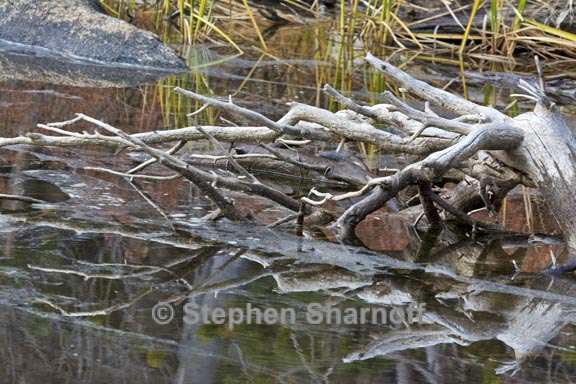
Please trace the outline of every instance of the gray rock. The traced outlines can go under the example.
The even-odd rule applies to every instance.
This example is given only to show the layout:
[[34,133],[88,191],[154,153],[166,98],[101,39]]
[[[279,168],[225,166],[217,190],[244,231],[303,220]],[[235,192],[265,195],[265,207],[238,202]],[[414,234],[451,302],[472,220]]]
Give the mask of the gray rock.
[[166,46],[152,33],[141,30],[123,21],[104,14],[96,0],[2,0],[0,4],[0,39],[19,44],[44,48],[68,56],[115,65],[133,65],[177,72],[187,70],[184,61],[171,49]]

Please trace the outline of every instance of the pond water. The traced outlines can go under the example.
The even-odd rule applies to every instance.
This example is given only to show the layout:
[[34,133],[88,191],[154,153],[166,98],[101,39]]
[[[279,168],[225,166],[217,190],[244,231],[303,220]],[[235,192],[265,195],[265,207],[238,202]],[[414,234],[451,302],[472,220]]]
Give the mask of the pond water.
[[[0,150],[2,192],[24,194],[50,202],[33,208],[21,203],[2,203],[0,269],[0,383],[424,383],[571,383],[576,375],[576,286],[573,279],[537,273],[548,264],[550,255],[564,252],[556,238],[521,234],[488,238],[467,238],[447,230],[436,243],[437,233],[415,233],[407,221],[383,211],[363,223],[361,236],[371,250],[343,246],[322,240],[302,239],[284,231],[222,223],[210,225],[198,219],[212,209],[195,189],[179,181],[133,185],[118,177],[90,171],[85,167],[104,167],[125,170],[135,165],[135,158],[96,148],[50,148],[14,146]],[[186,51],[192,73],[160,80],[162,74],[89,66],[59,57],[43,57],[6,46],[0,48],[0,120],[5,138],[36,130],[36,124],[68,120],[79,111],[131,132],[183,126],[196,105],[169,92],[174,84],[220,95],[233,94],[238,101],[277,119],[287,108],[286,103],[295,100],[324,106],[327,102],[318,90],[323,83],[336,80],[362,100],[373,100],[381,79],[360,65],[345,80],[328,58],[317,55],[328,31],[322,25],[280,28],[269,39],[274,58],[249,49],[239,58],[219,46],[197,46]],[[188,303],[195,303],[212,314],[218,310],[255,308],[296,314],[290,321],[265,324],[213,324],[190,321]],[[538,200],[516,193],[502,217],[509,229],[522,233],[557,231]],[[306,316],[316,303],[344,314],[383,309],[402,311],[414,304],[426,309],[419,321],[347,321],[335,318],[315,324]],[[449,83],[455,92],[462,91],[461,74],[452,68],[400,56],[407,68],[421,77]],[[472,81],[465,87],[470,98],[505,105],[510,90]],[[245,199],[242,205],[274,220],[285,213],[260,201]],[[179,226],[175,233],[168,222],[148,201],[157,201]],[[212,110],[200,115],[205,122],[222,123]],[[564,87],[563,97],[570,99],[570,87]],[[514,273],[514,262],[523,272]]]

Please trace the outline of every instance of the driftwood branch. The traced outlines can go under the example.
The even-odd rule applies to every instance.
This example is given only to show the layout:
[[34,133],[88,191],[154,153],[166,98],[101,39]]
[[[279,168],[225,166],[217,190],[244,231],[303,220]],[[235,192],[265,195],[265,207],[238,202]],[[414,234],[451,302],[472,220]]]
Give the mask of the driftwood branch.
[[478,129],[450,148],[432,154],[422,161],[410,165],[393,175],[381,178],[373,179],[359,192],[364,193],[370,190],[375,184],[380,186],[367,197],[366,201],[362,200],[350,207],[337,221],[335,226],[338,238],[342,241],[349,242],[355,242],[354,227],[369,214],[380,208],[390,199],[395,196],[402,190],[410,185],[416,184],[420,181],[431,182],[437,177],[441,176],[450,169],[458,166],[481,150],[512,150],[518,147],[523,141],[523,132],[514,127],[505,125],[496,125]]
[[156,159],[161,164],[180,174],[193,183],[217,206],[224,216],[234,220],[238,220],[242,219],[242,215],[235,209],[233,202],[222,195],[210,182],[203,171],[197,169],[177,158],[164,152],[151,147],[141,140],[131,136],[119,129],[87,116],[79,114],[82,119],[95,125],[121,138],[132,145],[140,148],[145,152]]
[[[121,130],[103,122],[83,114],[79,114],[80,119],[73,119],[74,123],[80,120],[86,121],[115,135],[119,138],[124,146],[132,146],[140,149],[157,160],[157,162],[176,172],[196,185],[218,208],[222,215],[232,220],[241,220],[245,217],[237,211],[232,202],[219,191],[217,187],[221,187],[263,197],[273,201],[295,212],[299,211],[300,203],[282,192],[260,182],[255,178],[241,179],[234,177],[223,176],[201,170],[172,155],[152,147],[134,135],[129,135]],[[139,176],[150,179],[157,179],[161,176],[135,175],[108,170],[104,171],[130,178]],[[205,138],[217,140],[200,126],[199,132],[203,133]],[[103,137],[100,133],[82,135],[98,138]],[[167,178],[174,178],[174,176],[167,176]],[[245,169],[245,174],[249,174]]]
[[33,204],[44,204],[48,202],[39,199],[27,196],[16,195],[6,194],[0,194],[0,200],[6,200],[19,201],[28,203]]
[[[277,220],[272,226],[297,218],[299,228],[311,222],[310,217],[333,217],[331,224],[337,239],[346,243],[357,243],[355,229],[360,222],[394,198],[403,210],[402,191],[410,187],[419,189],[420,211],[425,213],[428,223],[437,224],[443,218],[436,209],[446,212],[446,217],[474,227],[479,225],[467,215],[480,204],[493,213],[510,190],[519,184],[538,188],[548,201],[561,227],[576,246],[576,201],[571,192],[576,185],[574,166],[576,143],[570,126],[543,91],[525,82],[518,82],[521,91],[537,102],[536,111],[512,118],[492,107],[480,105],[416,79],[400,69],[369,54],[365,60],[408,92],[424,101],[424,108],[420,109],[389,92],[382,94],[383,104],[363,105],[326,84],[323,91],[344,109],[335,112],[307,104],[291,103],[286,114],[276,121],[258,112],[225,100],[178,88],[176,92],[199,101],[206,107],[216,108],[231,119],[237,117],[256,126],[201,126],[170,130],[128,134],[99,120],[82,115],[66,122],[39,125],[47,134],[35,133],[13,138],[0,138],[0,146],[18,145],[61,146],[98,145],[140,150],[150,157],[128,171],[120,171],[103,168],[94,169],[128,178],[159,181],[182,176],[196,185],[216,206],[220,214],[235,220],[244,219],[224,191],[231,190],[267,199],[293,211],[286,219]],[[344,154],[343,147],[369,143],[385,155],[398,154],[407,155],[407,163],[382,176],[365,166],[366,162]],[[289,173],[314,175],[305,191],[290,195],[275,187],[257,172],[262,163],[271,171],[280,166]],[[208,140],[217,151],[209,153],[178,154],[186,142]],[[106,133],[72,132],[69,127],[80,121],[88,121]],[[155,162],[176,172],[168,176],[139,174]],[[442,186],[446,180],[459,182],[458,186],[442,196],[434,192],[435,185]],[[166,151],[154,146],[171,142],[176,144]],[[320,179],[340,182],[331,187],[320,183]],[[319,153],[320,144],[329,147],[327,152]],[[217,171],[206,171],[205,165],[217,167]],[[229,149],[221,143],[234,143]],[[243,143],[242,151],[236,143]],[[337,151],[329,151],[338,144]]]
[[505,120],[509,119],[506,115],[492,108],[478,105],[444,90],[434,87],[422,81],[416,79],[389,63],[383,61],[368,53],[366,57],[367,62],[390,78],[401,84],[407,91],[447,110],[455,112],[462,115],[471,115],[469,114],[484,116],[494,121]]

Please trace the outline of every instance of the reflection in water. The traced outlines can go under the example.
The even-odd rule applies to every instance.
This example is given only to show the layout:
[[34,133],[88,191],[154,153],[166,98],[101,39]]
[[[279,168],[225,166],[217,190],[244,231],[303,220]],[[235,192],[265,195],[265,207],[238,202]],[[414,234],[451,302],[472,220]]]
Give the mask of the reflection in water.
[[[241,233],[226,224],[194,226],[192,217],[182,224],[179,235],[168,232],[159,221],[148,219],[135,226],[79,217],[96,213],[90,209],[82,214],[61,212],[56,216],[44,213],[4,215],[2,230],[3,242],[0,303],[8,324],[0,354],[21,357],[32,348],[47,363],[31,366],[25,361],[11,361],[3,377],[19,376],[33,382],[39,377],[97,383],[112,378],[129,382],[214,382],[343,382],[347,381],[378,382],[383,378],[400,382],[478,382],[514,374],[519,383],[548,375],[550,383],[570,382],[573,373],[573,325],[576,300],[574,279],[538,274],[503,275],[499,273],[460,275],[448,261],[421,263],[312,240],[302,242],[290,235],[246,229]],[[406,306],[411,303],[425,304],[424,322],[408,326],[332,324],[328,326],[309,324],[303,314],[310,302],[345,308]],[[295,324],[243,325],[184,324],[182,307],[190,295],[203,307],[243,308],[248,303],[259,308],[292,308],[299,314]],[[514,235],[496,240],[477,239],[472,246],[494,253],[537,246],[550,250],[532,237]],[[167,325],[155,324],[150,310],[157,302],[169,302],[177,309],[175,319]],[[59,362],[59,370],[52,370],[53,355]],[[90,315],[79,321],[76,314]],[[522,267],[524,258],[514,259]]]
[[21,80],[78,87],[127,87],[154,82],[175,73],[171,71],[153,70],[134,66],[124,65],[111,65],[101,64],[76,58],[72,58],[50,51],[44,51],[39,48],[17,45],[0,40],[0,80]]
[[[4,361],[2,377],[38,382],[40,377],[54,382],[77,381],[96,383],[110,381],[162,383],[167,382],[323,382],[378,382],[383,378],[404,382],[483,382],[487,376],[497,381],[495,373],[516,372],[516,380],[529,382],[550,372],[550,383],[568,382],[573,373],[572,326],[575,302],[572,280],[540,275],[504,275],[482,269],[462,276],[453,270],[472,271],[457,264],[484,265],[489,259],[462,259],[454,265],[449,256],[453,252],[476,254],[476,249],[496,255],[511,252],[521,267],[525,259],[517,251],[540,244],[532,237],[521,236],[485,241],[481,239],[442,251],[443,258],[425,264],[316,241],[301,242],[293,236],[247,228],[239,233],[236,227],[223,225],[210,227],[188,218],[176,236],[148,213],[144,204],[115,206],[111,196],[129,197],[114,184],[89,178],[68,178],[51,171],[35,171],[36,178],[50,176],[71,199],[46,211],[5,215],[2,219],[1,294],[3,330],[0,352]],[[300,313],[310,301],[345,306],[426,304],[425,323],[395,330],[389,326],[311,325],[301,319],[294,325],[240,325],[230,331],[226,325],[184,325],[181,308],[190,291],[203,306],[243,307],[247,302],[259,307],[293,308]],[[150,309],[160,301],[172,302],[177,310],[176,320],[167,325],[154,324]],[[133,217],[138,211],[141,218],[131,223],[113,223],[123,217]],[[20,357],[32,354],[38,358],[37,364]],[[81,321],[71,315],[75,313],[92,314]],[[499,259],[503,266],[512,264],[511,260]],[[88,197],[93,205],[82,206]]]
[[[531,273],[542,269],[541,261],[564,251],[556,237],[520,234],[472,239],[448,228],[439,233],[414,233],[407,224],[391,214],[380,213],[361,230],[375,252],[306,239],[247,225],[240,228],[224,223],[209,225],[196,219],[211,209],[198,193],[179,181],[144,185],[148,194],[176,219],[176,233],[127,181],[85,170],[88,166],[128,169],[135,164],[129,159],[113,157],[107,150],[19,148],[1,149],[0,184],[2,192],[27,194],[50,202],[41,206],[4,206],[0,222],[0,350],[2,382],[163,383],[225,383],[248,382],[277,383],[373,383],[387,381],[403,383],[570,382],[575,373],[574,320],[576,297],[573,279]],[[40,122],[64,120],[81,111],[133,132],[160,128],[166,122],[183,121],[194,106],[166,102],[171,96],[165,87],[177,83],[219,94],[235,93],[235,98],[272,116],[280,112],[288,100],[324,103],[316,86],[335,79],[337,70],[326,59],[338,53],[322,39],[326,31],[319,25],[299,30],[278,30],[274,36],[273,53],[292,62],[279,62],[257,58],[236,58],[154,86],[134,86],[154,79],[153,74],[115,71],[71,63],[65,68],[55,56],[32,61],[28,55],[14,52],[0,54],[1,79],[0,118],[4,136],[26,132]],[[182,320],[182,308],[190,294],[205,307],[242,307],[248,303],[261,308],[292,308],[300,315],[312,301],[338,307],[372,308],[425,304],[425,322],[398,328],[387,325],[309,325],[301,315],[294,324],[252,325],[185,325]],[[510,200],[506,226],[520,232],[551,231],[543,215],[526,231],[522,201]],[[359,97],[369,99],[383,85],[363,73],[362,67],[351,76]],[[153,322],[151,308],[162,300],[176,308],[175,320],[163,326]],[[271,222],[284,214],[257,200],[242,202],[250,209],[264,213]],[[470,97],[496,97],[506,90],[469,88]],[[207,50],[212,62],[219,59],[218,49]]]

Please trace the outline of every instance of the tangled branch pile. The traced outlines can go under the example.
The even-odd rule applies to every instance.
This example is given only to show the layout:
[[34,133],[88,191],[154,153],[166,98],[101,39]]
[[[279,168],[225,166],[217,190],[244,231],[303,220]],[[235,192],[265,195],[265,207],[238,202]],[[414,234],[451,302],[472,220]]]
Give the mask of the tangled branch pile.
[[[418,191],[422,214],[432,226],[446,219],[455,220],[475,230],[493,230],[495,226],[476,222],[467,214],[482,205],[494,212],[509,191],[518,185],[537,188],[547,202],[565,234],[569,246],[576,244],[576,200],[571,192],[576,184],[575,163],[576,147],[572,130],[554,104],[545,95],[543,83],[531,84],[521,79],[517,85],[537,104],[534,111],[512,118],[494,108],[479,105],[415,79],[399,69],[368,54],[366,61],[408,91],[426,102],[423,110],[416,109],[391,93],[384,93],[385,104],[363,106],[326,86],[323,91],[345,108],[336,113],[308,105],[293,103],[289,112],[278,121],[273,121],[261,114],[227,101],[206,97],[183,89],[175,91],[251,123],[255,126],[200,126],[164,131],[147,132],[130,135],[101,121],[81,114],[68,122],[45,124],[38,127],[57,135],[33,133],[21,137],[0,139],[0,146],[19,144],[55,146],[72,146],[93,144],[124,148],[136,148],[146,153],[151,159],[128,171],[100,170],[126,177],[159,180],[183,177],[198,187],[217,209],[210,217],[214,219],[224,217],[235,221],[250,220],[224,191],[233,190],[247,195],[263,197],[294,212],[280,222],[296,220],[299,226],[331,225],[338,240],[350,244],[358,243],[354,228],[368,215],[382,207],[403,190],[413,187]],[[419,160],[399,170],[387,170],[389,174],[381,177],[341,157],[315,158],[299,153],[301,148],[319,143],[344,141],[373,144],[386,154],[408,154]],[[244,166],[251,161],[287,165],[316,173],[348,185],[348,191],[340,194],[313,189],[306,196],[296,198],[260,180]],[[193,155],[186,160],[177,154],[187,141],[209,140],[219,154]],[[194,165],[190,159],[225,160],[233,169],[211,172]],[[433,189],[434,184],[441,185],[443,177],[449,174],[461,181],[455,188],[442,196]],[[226,150],[222,143],[259,143],[254,153],[239,153]],[[80,121],[85,121],[106,132],[78,133],[64,129]],[[170,176],[145,175],[141,172],[155,162],[175,172]],[[177,145],[165,152],[152,145],[176,141]],[[456,115],[453,119],[443,117],[433,111],[433,106]],[[384,131],[376,126],[392,128]]]

